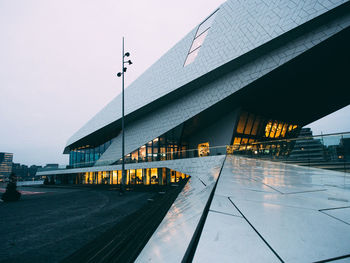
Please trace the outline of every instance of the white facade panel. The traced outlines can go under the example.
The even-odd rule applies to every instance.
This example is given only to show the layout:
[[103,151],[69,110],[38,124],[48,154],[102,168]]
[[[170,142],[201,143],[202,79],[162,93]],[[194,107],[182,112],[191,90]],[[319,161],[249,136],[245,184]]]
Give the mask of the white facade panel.
[[[237,58],[269,41],[347,1],[343,0],[325,1],[318,0],[302,1],[279,0],[269,1],[260,1],[254,0],[242,1],[230,0],[221,5],[213,23],[195,61],[186,67],[183,66],[197,28],[195,28],[127,88],[125,92],[125,105],[126,115],[173,91],[224,64]],[[119,95],[68,140],[67,146],[95,131],[121,118],[121,99]]]

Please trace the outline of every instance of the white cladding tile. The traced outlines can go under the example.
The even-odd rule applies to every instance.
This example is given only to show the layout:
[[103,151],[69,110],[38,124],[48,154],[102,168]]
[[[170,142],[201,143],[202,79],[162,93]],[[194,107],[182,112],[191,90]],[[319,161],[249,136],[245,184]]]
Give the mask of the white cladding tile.
[[197,226],[214,185],[219,175],[220,169],[224,160],[225,156],[217,156],[215,157],[210,157],[186,159],[172,161],[158,162],[159,163],[168,163],[167,167],[190,175],[191,177],[187,184],[179,195],[158,227],[148,242],[139,255],[135,262],[181,262]]
[[[236,58],[282,34],[306,22],[347,1],[343,0],[328,1],[324,0],[295,1],[285,0],[249,0],[243,1],[229,0],[220,6],[214,21],[195,61],[184,68],[183,65],[197,28],[195,28],[163,56],[125,90],[126,115],[147,104],[224,64]],[[68,140],[67,146],[116,120],[121,117],[121,103],[120,94]]]

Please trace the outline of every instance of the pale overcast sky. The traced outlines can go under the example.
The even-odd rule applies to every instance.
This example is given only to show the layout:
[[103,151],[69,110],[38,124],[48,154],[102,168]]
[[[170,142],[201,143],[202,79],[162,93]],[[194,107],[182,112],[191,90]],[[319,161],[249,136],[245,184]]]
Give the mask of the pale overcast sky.
[[[194,0],[190,1],[180,0],[175,1],[153,0],[143,1],[89,0],[0,0],[0,151],[10,152],[14,153],[14,162],[19,162],[27,165],[53,163],[67,164],[68,160],[67,155],[62,154],[66,140],[120,92],[121,86],[116,74],[119,70],[121,54],[121,36],[126,36],[126,48],[132,55],[133,65],[128,70],[126,85],[133,81],[200,22],[221,4],[224,0]],[[311,125],[316,134],[350,130],[350,106],[327,118]]]

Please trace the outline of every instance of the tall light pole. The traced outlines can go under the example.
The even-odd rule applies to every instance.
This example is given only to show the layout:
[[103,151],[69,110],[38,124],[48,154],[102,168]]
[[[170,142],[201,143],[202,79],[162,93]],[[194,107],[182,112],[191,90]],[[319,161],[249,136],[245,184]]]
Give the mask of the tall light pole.
[[122,178],[121,191],[123,194],[125,187],[126,182],[125,167],[125,144],[124,121],[124,75],[127,69],[125,66],[125,64],[129,64],[130,65],[132,64],[131,60],[125,61],[125,57],[129,57],[131,53],[127,52],[125,54],[124,49],[124,36],[122,39],[122,70],[117,75],[118,77],[122,77]]

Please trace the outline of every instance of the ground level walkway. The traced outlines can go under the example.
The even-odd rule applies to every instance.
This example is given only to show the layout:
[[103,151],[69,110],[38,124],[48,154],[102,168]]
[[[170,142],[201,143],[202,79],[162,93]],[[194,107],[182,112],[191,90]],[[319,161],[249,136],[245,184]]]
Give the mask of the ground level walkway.
[[[187,261],[204,262],[350,262],[350,174],[320,169],[233,156],[227,156],[225,160],[218,160],[210,170],[207,166],[205,171],[194,170],[187,185],[179,196],[159,227],[139,256],[136,262],[163,262],[166,257],[174,262]],[[207,157],[207,163],[213,157]],[[221,172],[218,165],[221,161]],[[211,182],[207,178],[214,178]],[[192,166],[197,161],[193,160]]]
[[63,259],[100,235],[126,217],[139,209],[147,203],[147,199],[153,196],[153,192],[129,192],[123,196],[119,196],[119,191],[105,189],[57,187],[21,187],[22,195],[20,202],[5,203],[0,201],[0,262],[59,262]]

